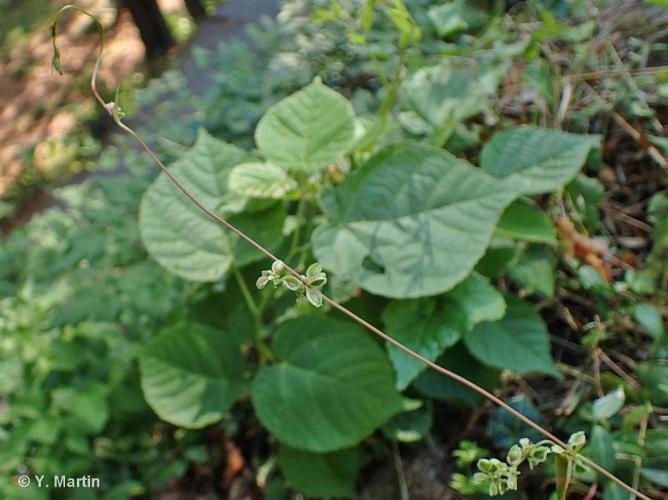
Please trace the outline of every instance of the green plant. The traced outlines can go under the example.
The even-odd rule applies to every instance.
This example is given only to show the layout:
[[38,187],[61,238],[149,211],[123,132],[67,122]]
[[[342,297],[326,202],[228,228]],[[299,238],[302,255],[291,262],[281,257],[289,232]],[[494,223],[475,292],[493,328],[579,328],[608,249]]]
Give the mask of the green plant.
[[[173,303],[165,304],[159,321],[150,321],[132,357],[138,360],[143,397],[159,417],[196,437],[200,429],[219,430],[233,437],[239,421],[252,436],[262,424],[278,457],[252,456],[263,463],[257,478],[267,490],[277,481],[274,463],[293,487],[312,496],[353,496],[355,477],[377,428],[392,441],[411,442],[430,435],[432,399],[478,406],[483,395],[505,408],[489,418],[490,444],[501,450],[540,429],[547,424],[528,398],[505,401],[493,395],[502,369],[506,384],[524,373],[550,387],[575,368],[553,361],[545,319],[536,310],[533,299],[554,300],[564,282],[554,269],[561,240],[551,218],[569,209],[591,222],[593,199],[579,169],[596,154],[598,139],[534,127],[476,127],[468,111],[493,116],[491,101],[499,82],[499,67],[490,64],[482,87],[473,86],[478,71],[432,60],[415,68],[403,67],[409,78],[399,91],[386,126],[376,126],[382,100],[346,99],[318,80],[272,107],[258,123],[254,152],[248,131],[269,104],[278,100],[274,91],[262,93],[238,130],[218,129],[236,143],[224,143],[201,130],[193,148],[165,148],[171,164],[145,192],[140,209],[139,235],[154,260],[167,269]],[[596,462],[639,489],[660,481],[660,429],[653,429],[646,401],[660,401],[660,393],[629,398],[635,417],[618,421],[627,409],[616,387],[634,382],[606,372],[598,382],[580,374],[568,406],[579,410],[551,424],[568,435],[589,422],[591,443],[582,460]],[[109,293],[91,294],[92,285],[75,295],[56,329],[96,314],[110,322],[130,316],[124,328],[134,332],[136,318]],[[623,299],[624,309],[649,302],[631,293],[613,290],[596,271],[571,260],[567,270],[598,278],[590,292],[601,304],[595,311],[607,314],[605,298]],[[610,337],[611,319],[597,325],[583,343],[598,360]],[[81,238],[68,262],[98,261],[97,233]],[[131,267],[124,290],[131,298],[155,278]],[[172,119],[169,138],[190,144],[196,119],[183,125]],[[605,471],[597,478],[591,470],[573,481],[602,482],[607,495],[621,490]],[[638,307],[638,321],[650,332],[661,332],[649,308]],[[479,26],[469,12],[457,13],[469,27],[439,28],[448,37]],[[96,274],[94,283],[114,283],[112,276],[127,263],[112,260],[98,266],[109,271],[106,281]],[[383,338],[385,351],[342,315],[350,317]],[[630,474],[614,450],[642,459]],[[604,401],[589,405],[585,389],[598,383]],[[226,226],[270,259],[271,270],[253,250],[217,224]],[[517,470],[514,456],[501,475],[514,486]],[[502,129],[478,151],[479,131]],[[104,108],[122,125],[118,97]],[[660,380],[660,365],[638,371],[649,380]],[[194,449],[186,454],[201,464],[211,458]],[[183,475],[187,460],[175,458],[174,475]],[[288,291],[302,292],[313,300],[295,302]],[[360,317],[381,321],[391,337]],[[114,248],[137,248],[120,237]],[[465,480],[458,485],[473,491],[481,486]],[[479,392],[464,391],[443,374]],[[633,444],[645,427],[648,442]],[[479,169],[459,157],[478,158]],[[384,16],[378,16],[373,29],[383,28]],[[176,454],[191,441],[175,443]],[[225,93],[239,88],[225,82]],[[92,380],[104,387],[105,375]],[[259,291],[246,284],[258,280]],[[568,466],[556,475],[567,478]],[[276,94],[292,92],[289,84]],[[652,212],[662,214],[660,202]],[[28,462],[37,471],[40,462]]]
[[[487,145],[481,156],[482,175],[451,157],[413,143],[383,151],[354,174],[352,188],[345,184],[337,189],[338,200],[324,201],[326,209],[338,211],[339,228],[323,226],[314,231],[314,250],[325,266],[370,291],[395,298],[411,298],[447,291],[466,278],[484,251],[500,213],[517,196],[556,189],[579,172],[593,141],[548,131],[520,128],[500,134]],[[345,349],[337,353],[327,337],[339,329],[338,342],[346,327],[332,324],[325,333],[316,334],[307,317],[286,323],[274,342],[281,364],[260,370],[252,385],[251,395],[260,421],[285,444],[313,452],[327,452],[357,444],[369,431],[400,410],[399,397],[378,365],[374,379],[354,371],[353,357],[345,364],[347,377],[322,364],[328,357],[346,359]],[[182,185],[173,170],[167,169],[136,133],[122,122],[123,114],[117,101],[106,103],[94,89],[99,57],[93,76],[93,92],[118,125],[133,136],[155,161],[169,180],[153,187],[142,206],[143,239],[156,259],[167,268],[190,279],[215,280],[245,258],[230,242],[217,248],[201,238],[219,235],[215,224],[185,240],[168,225],[189,230],[188,220],[175,220],[182,215],[169,188],[180,190],[209,219],[221,224],[273,260],[272,269],[263,273],[258,282],[261,289],[270,281],[307,294],[310,302],[319,307],[323,301],[361,324],[408,355],[479,392],[549,438],[554,443],[553,450],[570,450],[569,446],[481,387],[440,366],[374,327],[319,291],[327,281],[319,266],[311,266],[305,276],[276,258],[269,250],[205,205],[202,199],[213,196],[218,206],[229,203],[231,213],[239,213],[251,200],[240,192],[221,193],[220,175],[214,171],[217,192],[195,180]],[[348,237],[335,234],[355,219],[356,202],[374,201],[373,191],[359,195],[369,181],[392,191],[399,179],[416,173],[397,170],[402,164],[420,159],[416,167],[425,178],[437,179],[434,169],[461,183],[476,182],[476,187],[455,197],[436,191],[435,206],[442,209],[437,223],[448,225],[446,216],[463,215],[462,206],[450,214],[447,207],[465,201],[477,217],[469,219],[469,229],[478,235],[459,250],[460,260],[439,269],[434,260],[426,267],[439,281],[396,262],[402,253],[396,246],[391,254],[375,250],[377,244],[362,235],[391,231],[382,227],[387,214],[362,212],[365,219],[373,216],[369,230],[359,224],[356,235],[362,246],[362,253],[345,264],[340,261],[336,241]],[[272,202],[280,185],[286,182],[285,174],[303,178],[338,160],[353,146],[353,109],[339,96],[317,81],[271,108],[257,126],[256,142],[266,161],[285,170],[275,170],[277,177],[253,179],[269,196],[258,196]],[[142,371],[148,400],[164,418],[180,425],[199,427],[208,422],[212,406],[214,418],[229,407],[237,394],[243,363],[231,345],[214,353],[215,337],[209,337],[210,348],[193,350],[187,366],[173,356],[189,347],[183,335],[163,334],[146,353]],[[195,152],[195,167],[202,167],[202,153],[220,149],[223,182],[232,175],[225,171],[243,163],[244,153],[202,137],[208,144]],[[191,371],[197,390],[187,398],[175,398],[180,386],[161,387],[174,369]],[[516,463],[502,470],[492,464],[483,471],[494,475],[489,493],[499,493],[501,473],[510,489],[516,487]],[[336,423],[327,415],[317,410],[335,389],[344,420]],[[258,317],[260,311],[247,290],[246,300],[256,319],[256,346],[261,355],[266,352]],[[585,462],[635,494],[643,496],[588,459],[579,456],[573,444],[573,457]],[[215,385],[191,362],[199,358],[205,365],[218,366]],[[365,276],[354,269],[365,255],[373,255],[376,268]],[[402,233],[420,241],[420,227],[407,223]],[[323,337],[307,358],[299,351],[315,337]],[[316,400],[314,406],[292,387],[306,387]],[[435,233],[429,237],[452,245],[456,240],[451,235]],[[336,431],[317,435],[312,430],[327,423]],[[207,416],[204,422],[187,417],[193,412]],[[316,378],[304,377],[300,370],[312,371]],[[359,413],[355,414],[351,405],[354,393]],[[292,408],[288,413],[275,413],[273,408]],[[289,389],[275,381],[290,379]],[[372,348],[367,352],[367,365],[374,356]],[[318,377],[332,378],[335,383],[318,381]],[[202,258],[193,261],[191,248]],[[411,202],[411,213],[421,209]],[[408,201],[399,200],[400,211]],[[377,171],[392,173],[378,176]],[[356,351],[362,351],[359,339]]]
[[466,473],[455,473],[451,475],[450,485],[457,491],[463,495],[472,495],[479,493],[487,492],[489,490],[485,486],[474,481],[472,471],[473,465],[480,459],[488,455],[489,451],[478,446],[475,442],[465,440],[459,443],[459,447],[451,453],[456,460],[456,464],[459,469],[464,469]]
[[556,469],[557,497],[561,500],[565,500],[570,479],[572,467],[576,465],[583,466],[578,458],[578,452],[585,446],[586,438],[582,431],[571,435],[568,441],[568,447],[564,448],[548,440],[534,443],[528,438],[520,439],[519,444],[515,444],[508,450],[505,463],[495,458],[479,460],[477,464],[478,472],[474,474],[473,479],[474,483],[486,486],[490,496],[502,495],[508,491],[516,490],[520,473],[519,467],[523,462],[527,461],[531,470],[547,460],[550,454],[555,454],[557,464]]

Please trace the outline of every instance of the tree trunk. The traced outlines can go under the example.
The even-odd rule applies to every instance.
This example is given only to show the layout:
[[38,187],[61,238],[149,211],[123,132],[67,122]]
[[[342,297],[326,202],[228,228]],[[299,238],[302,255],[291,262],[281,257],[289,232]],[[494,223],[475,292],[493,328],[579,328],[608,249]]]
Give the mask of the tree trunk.
[[207,13],[205,8],[201,1],[202,0],[185,0],[185,4],[188,11],[191,17],[197,22],[199,22],[206,17]]
[[160,10],[156,0],[122,0],[122,6],[126,8],[131,14],[135,23],[138,28],[146,50],[146,56],[150,59],[166,54],[164,53],[173,46],[175,42],[164,18]]

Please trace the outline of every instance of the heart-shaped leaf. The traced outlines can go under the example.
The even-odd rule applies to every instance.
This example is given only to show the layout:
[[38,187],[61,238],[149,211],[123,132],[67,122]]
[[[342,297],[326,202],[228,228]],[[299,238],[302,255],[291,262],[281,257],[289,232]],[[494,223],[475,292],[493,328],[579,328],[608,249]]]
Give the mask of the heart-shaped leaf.
[[498,321],[481,323],[463,337],[466,345],[473,355],[481,361],[491,366],[502,369],[506,369],[519,373],[540,372],[559,377],[560,375],[551,357],[549,338],[546,326],[539,314],[528,304],[520,299],[506,296],[507,308],[505,316]]
[[485,251],[496,223],[503,210],[515,195],[508,187],[462,160],[457,159],[445,151],[415,143],[409,142],[385,150],[360,168],[342,185],[326,194],[323,200],[323,208],[331,222],[316,229],[313,238],[314,253],[324,267],[375,294],[396,298],[412,298],[437,294],[448,290],[464,279]]
[[140,354],[141,385],[147,402],[162,419],[175,425],[188,428],[201,428],[221,419],[242,389],[244,362],[238,345],[230,334],[201,325],[185,323],[169,329],[150,341]]
[[[232,264],[242,265],[258,259],[261,255],[202,212],[171,181],[165,174],[161,174],[144,194],[140,208],[139,226],[142,239],[150,255],[171,272],[192,281],[215,281],[223,277]],[[231,168],[247,158],[247,153],[201,132],[194,147],[171,166],[170,170],[185,187],[205,206],[216,211],[230,194],[228,190],[228,178]],[[280,241],[285,209],[282,204],[276,203],[263,211],[230,217],[231,221],[266,246],[275,247]]]
[[394,387],[392,370],[381,349],[362,328],[352,323],[321,316],[303,316],[282,324],[271,346],[280,360],[276,365],[264,367],[258,372],[252,385],[252,399],[258,418],[279,440],[293,447],[314,452],[328,452],[355,445],[401,410],[402,399]]
[[351,148],[354,136],[354,111],[349,101],[317,80],[271,107],[259,122],[255,135],[256,144],[266,159],[284,168],[309,172],[313,172],[338,160]]

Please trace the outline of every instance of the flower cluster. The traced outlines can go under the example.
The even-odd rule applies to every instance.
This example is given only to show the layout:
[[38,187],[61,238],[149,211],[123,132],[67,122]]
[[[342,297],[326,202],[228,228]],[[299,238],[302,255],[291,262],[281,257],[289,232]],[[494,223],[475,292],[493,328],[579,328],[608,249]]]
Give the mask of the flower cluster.
[[284,286],[286,288],[297,293],[298,297],[305,296],[308,301],[315,307],[321,307],[323,303],[322,287],[327,283],[327,278],[320,265],[315,263],[308,267],[305,275],[300,275],[300,279],[287,271],[283,262],[277,259],[272,265],[270,270],[264,270],[256,283],[257,289],[262,289],[270,283],[273,283],[274,287]]
[[510,490],[515,490],[517,487],[517,479],[520,473],[517,465],[512,465],[503,462],[495,458],[490,459],[480,459],[477,464],[479,471],[474,474],[473,478],[474,484],[483,484],[487,483],[489,490],[489,496],[501,495]]
[[577,453],[586,444],[586,438],[584,432],[577,432],[570,436],[567,449],[548,441],[542,441],[538,443],[534,443],[527,438],[520,439],[519,443],[512,446],[508,451],[505,462],[495,458],[479,460],[477,464],[479,471],[473,475],[473,482],[480,485],[486,484],[490,496],[502,495],[511,490],[516,490],[518,478],[520,474],[519,467],[524,461],[528,462],[530,470],[545,462],[550,454],[566,455],[577,464]]

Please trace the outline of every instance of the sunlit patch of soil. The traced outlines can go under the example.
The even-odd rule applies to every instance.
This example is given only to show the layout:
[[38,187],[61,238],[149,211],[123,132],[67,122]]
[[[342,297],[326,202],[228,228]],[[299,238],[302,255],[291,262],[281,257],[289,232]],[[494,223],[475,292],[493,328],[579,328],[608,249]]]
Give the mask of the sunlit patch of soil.
[[[70,173],[77,166],[61,168],[63,163],[72,163],[71,145],[64,140],[82,128],[82,121],[95,113],[95,103],[91,96],[88,85],[100,37],[89,18],[69,12],[64,15],[59,23],[58,38],[64,75],[60,75],[51,67],[52,45],[48,25],[57,8],[69,2],[61,0],[52,0],[43,8],[48,9],[47,21],[42,28],[14,40],[6,54],[0,58],[0,200],[7,194],[12,185],[27,168],[35,168],[39,172],[38,177],[52,180],[56,177]],[[100,75],[100,87],[109,91],[108,95],[137,69],[144,58],[144,49],[135,26],[128,12],[118,12],[114,0],[78,0],[77,5],[98,15],[107,30],[104,60]],[[167,0],[159,2],[165,13],[183,8],[180,1]]]

